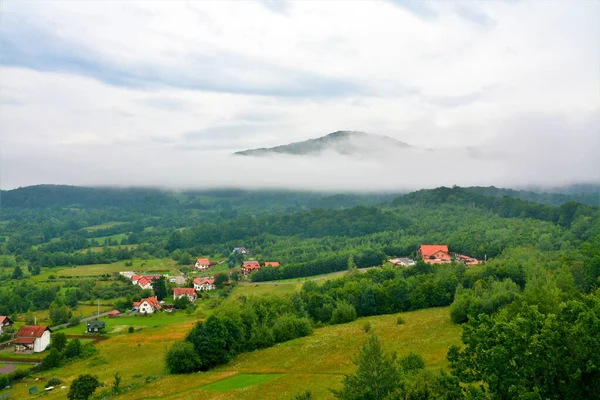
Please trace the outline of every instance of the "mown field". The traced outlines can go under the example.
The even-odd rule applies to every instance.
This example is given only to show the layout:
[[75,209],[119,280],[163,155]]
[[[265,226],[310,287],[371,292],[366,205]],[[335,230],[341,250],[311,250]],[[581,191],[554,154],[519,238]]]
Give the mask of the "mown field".
[[98,276],[115,273],[123,271],[148,272],[157,271],[166,271],[170,273],[177,273],[178,269],[176,262],[171,259],[154,259],[146,260],[134,259],[131,266],[125,265],[125,261],[122,261],[110,264],[97,264],[73,267],[59,267],[43,271],[39,276],[32,277],[32,279],[39,280],[47,280],[51,274],[57,278],[63,277],[89,277]]
[[[68,385],[81,372],[89,372],[97,375],[109,387],[115,373],[119,372],[123,378],[122,386],[128,390],[116,398],[132,400],[145,399],[285,399],[309,389],[317,399],[333,398],[328,388],[339,388],[343,374],[354,370],[350,357],[357,352],[367,335],[363,329],[364,322],[370,321],[373,331],[381,337],[387,349],[397,351],[401,356],[413,351],[422,355],[428,368],[438,368],[447,366],[446,353],[449,346],[460,342],[461,327],[450,322],[448,308],[438,308],[400,314],[406,322],[402,325],[397,325],[397,315],[392,315],[363,318],[352,323],[316,329],[311,336],[280,344],[270,348],[237,356],[228,364],[207,372],[201,372],[188,375],[170,375],[165,372],[163,359],[168,346],[184,337],[196,321],[184,320],[169,324],[168,316],[161,316],[133,334],[113,334],[110,339],[97,344],[98,356],[31,377],[11,390],[16,398],[28,398],[26,384],[30,387],[36,377],[47,379],[56,375]],[[64,392],[52,392],[47,395],[48,400],[65,398]],[[223,380],[237,376],[234,380]]]

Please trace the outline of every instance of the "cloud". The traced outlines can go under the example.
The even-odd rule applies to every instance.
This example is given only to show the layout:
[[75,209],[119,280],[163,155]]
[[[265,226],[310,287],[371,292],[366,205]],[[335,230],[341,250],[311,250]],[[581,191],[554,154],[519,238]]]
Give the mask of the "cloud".
[[[38,183],[110,183],[192,185],[232,184],[265,185],[372,188],[414,184],[497,183],[593,178],[598,173],[597,123],[594,118],[600,111],[597,33],[600,2],[513,2],[295,2],[283,6],[278,2],[224,2],[170,3],[158,2],[88,3],[47,1],[41,3],[11,2],[4,4],[0,34],[0,155],[2,159],[1,188]],[[455,150],[432,154],[397,154],[377,149],[378,157],[358,160],[336,156],[307,160],[232,160],[227,154],[243,149],[274,146],[318,137],[340,129],[364,131],[388,136],[424,148]]]

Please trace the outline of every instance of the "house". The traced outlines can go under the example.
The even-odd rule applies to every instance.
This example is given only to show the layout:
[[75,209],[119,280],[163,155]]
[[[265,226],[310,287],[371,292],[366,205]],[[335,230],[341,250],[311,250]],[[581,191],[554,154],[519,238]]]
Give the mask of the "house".
[[196,278],[193,280],[194,288],[197,291],[207,291],[216,289],[216,287],[214,284],[214,278],[210,277],[211,278]]
[[118,273],[128,279],[131,279],[133,277],[134,273],[133,271],[122,271]]
[[196,301],[198,297],[195,288],[175,288],[173,289],[174,293],[173,298],[175,300],[182,297],[187,296],[188,298],[192,303]]
[[115,310],[112,311],[108,313],[108,317],[110,318],[114,318],[120,316],[120,311],[115,309]]
[[210,268],[211,264],[208,258],[198,258],[195,264],[194,268],[198,270],[206,270]]
[[406,267],[410,267],[416,265],[415,261],[409,258],[401,257],[403,258],[396,258],[388,260],[390,263],[396,266]]
[[447,245],[421,245],[417,252],[417,256],[421,258],[425,263],[434,264],[448,263],[452,262],[452,258],[449,252]]
[[137,281],[137,285],[141,287],[143,289],[153,289],[152,282],[155,279],[152,277],[147,276],[143,276]]
[[51,331],[49,327],[45,326],[26,325],[20,328],[16,335],[16,339],[14,342],[16,346],[15,349],[16,352],[42,352],[47,348],[50,343],[50,335]]
[[273,262],[264,262],[264,266],[267,267],[279,267],[280,265],[280,263],[276,261],[271,261]]
[[155,295],[151,297],[142,299],[138,302],[133,303],[134,308],[138,310],[140,313],[149,314],[159,311],[163,308]]
[[9,318],[6,316],[0,316],[0,335],[2,335],[4,333],[4,329],[8,327],[13,325],[13,321]]
[[86,327],[87,333],[98,333],[104,329],[106,328],[106,324],[104,321],[96,320],[91,320],[86,323]]
[[242,273],[246,276],[252,272],[260,269],[260,265],[258,261],[244,261],[242,265]]
[[237,247],[233,249],[232,253],[237,253],[246,255],[251,253],[244,248],[242,247]]

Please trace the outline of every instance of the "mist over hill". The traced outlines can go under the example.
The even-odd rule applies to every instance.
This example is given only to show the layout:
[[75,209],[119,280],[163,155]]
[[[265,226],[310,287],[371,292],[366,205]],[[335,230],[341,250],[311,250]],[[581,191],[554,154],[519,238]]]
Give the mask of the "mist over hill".
[[396,150],[405,150],[413,147],[406,143],[383,135],[376,135],[358,131],[346,131],[340,130],[319,138],[313,139],[267,148],[260,148],[241,151],[234,153],[236,155],[251,156],[262,156],[276,154],[307,155],[320,155],[327,152],[331,152],[343,155],[371,155]]

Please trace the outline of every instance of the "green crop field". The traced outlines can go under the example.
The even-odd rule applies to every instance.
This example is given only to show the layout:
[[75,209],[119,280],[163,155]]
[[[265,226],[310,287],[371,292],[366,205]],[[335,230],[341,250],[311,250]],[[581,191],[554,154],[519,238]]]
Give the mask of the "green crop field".
[[[397,314],[363,318],[348,324],[337,325],[316,329],[312,335],[279,344],[274,347],[240,355],[227,364],[210,371],[184,375],[168,375],[164,366],[164,355],[170,344],[182,339],[195,323],[195,317],[182,313],[169,316],[162,314],[146,318],[125,317],[121,319],[107,320],[109,331],[119,324],[137,323],[142,329],[131,334],[118,334],[96,345],[100,353],[94,358],[67,365],[59,369],[41,373],[43,377],[57,376],[68,386],[71,380],[84,371],[98,375],[100,380],[109,386],[115,373],[119,372],[123,378],[122,385],[131,388],[116,398],[134,400],[163,398],[168,399],[285,399],[309,389],[317,399],[333,398],[327,388],[339,388],[343,374],[351,372],[354,368],[349,357],[358,351],[362,343],[368,336],[363,329],[364,322],[369,321],[373,331],[380,337],[388,350],[396,350],[400,356],[412,351],[422,355],[428,368],[447,367],[446,355],[449,345],[460,343],[461,327],[450,322],[448,308],[436,308],[401,314],[406,322],[402,325],[396,325]],[[261,381],[243,388],[236,388],[247,374],[281,374],[275,379]],[[37,375],[33,375],[11,389],[16,398],[27,398],[27,384],[31,385]],[[58,399],[65,394],[57,392],[47,394],[47,399]],[[228,382],[223,379],[241,374],[242,378]],[[205,386],[220,381],[226,386],[213,385]]]

